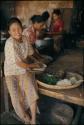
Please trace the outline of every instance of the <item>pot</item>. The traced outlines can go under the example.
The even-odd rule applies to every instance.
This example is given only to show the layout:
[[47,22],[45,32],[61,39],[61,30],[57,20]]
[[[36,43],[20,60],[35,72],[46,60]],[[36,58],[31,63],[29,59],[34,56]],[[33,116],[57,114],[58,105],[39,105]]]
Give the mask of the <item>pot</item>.
[[44,40],[36,40],[35,44],[37,48],[41,47],[46,45],[46,44]]
[[47,38],[45,38],[42,40],[36,40],[35,44],[37,48],[41,47],[45,47],[53,45],[53,39],[51,38],[45,37]]

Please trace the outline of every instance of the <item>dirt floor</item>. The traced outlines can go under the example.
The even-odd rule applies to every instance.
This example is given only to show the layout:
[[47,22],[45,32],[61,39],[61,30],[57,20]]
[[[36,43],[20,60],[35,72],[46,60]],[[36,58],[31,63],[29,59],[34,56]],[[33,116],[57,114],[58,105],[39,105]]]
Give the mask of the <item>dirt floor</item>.
[[[62,54],[55,58],[57,59],[49,65],[49,69],[47,67],[46,71],[52,72],[50,71],[49,70],[50,68],[53,69],[54,73],[55,72],[61,69],[62,70],[70,71],[71,72],[75,72],[80,74],[83,75],[83,50],[82,50],[76,49],[78,50],[69,50]],[[1,114],[1,119],[2,123],[5,122],[3,123],[10,124],[22,124],[21,122],[16,119],[12,116],[11,117],[10,113],[3,113],[4,111],[4,107],[3,103],[4,105],[4,101],[3,86],[3,81],[0,87],[1,91],[0,97],[1,107],[1,112],[0,110]],[[49,108],[50,107],[46,108],[50,102],[49,100],[53,100],[51,99],[48,97],[47,97],[40,95],[40,99],[41,103],[39,103],[40,110],[42,113],[46,112]],[[83,113],[82,120],[84,117],[84,112]],[[54,66],[55,64],[55,68],[53,68]],[[42,123],[42,119],[40,120]],[[76,106],[71,106],[74,107]],[[42,117],[43,117],[42,115],[41,119]],[[84,108],[83,110],[84,111]],[[83,122],[84,124],[84,121]]]

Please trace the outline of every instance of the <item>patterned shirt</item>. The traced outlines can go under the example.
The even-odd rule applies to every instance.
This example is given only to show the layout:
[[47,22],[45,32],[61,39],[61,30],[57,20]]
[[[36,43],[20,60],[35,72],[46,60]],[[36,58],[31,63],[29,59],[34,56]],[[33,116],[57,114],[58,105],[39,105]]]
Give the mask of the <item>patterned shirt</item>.
[[32,46],[31,46],[26,38],[26,37],[23,36],[22,38],[22,42],[18,43],[20,42],[14,41],[16,40],[11,37],[7,39],[5,46],[5,55],[4,70],[5,76],[11,75],[15,75],[24,74],[26,71],[26,69],[19,67],[16,63],[17,60],[21,61],[27,58],[28,55],[32,55],[34,51],[33,50]]
[[34,29],[32,25],[31,24],[28,28],[24,29],[23,34],[24,35],[28,38],[30,43],[33,44],[34,44],[37,38],[36,31]]

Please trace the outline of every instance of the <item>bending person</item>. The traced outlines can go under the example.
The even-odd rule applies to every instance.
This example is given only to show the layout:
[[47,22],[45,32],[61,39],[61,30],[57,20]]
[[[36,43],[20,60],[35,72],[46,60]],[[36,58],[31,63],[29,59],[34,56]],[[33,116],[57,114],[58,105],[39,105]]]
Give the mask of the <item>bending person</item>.
[[[32,124],[36,124],[36,110],[37,106],[38,94],[36,88],[36,83],[34,78],[34,74],[29,72],[29,69],[37,67],[39,67],[39,63],[33,63],[31,64],[25,63],[26,58],[34,54],[34,51],[30,43],[26,37],[24,36],[22,36],[22,25],[19,19],[14,17],[9,20],[8,27],[8,31],[10,35],[10,36],[7,40],[5,46],[5,58],[4,69],[6,82],[9,93],[11,98],[12,104],[15,110],[15,111],[19,117],[20,117],[22,121],[28,124],[30,123]],[[27,113],[27,109],[28,111],[30,109],[31,114]]]

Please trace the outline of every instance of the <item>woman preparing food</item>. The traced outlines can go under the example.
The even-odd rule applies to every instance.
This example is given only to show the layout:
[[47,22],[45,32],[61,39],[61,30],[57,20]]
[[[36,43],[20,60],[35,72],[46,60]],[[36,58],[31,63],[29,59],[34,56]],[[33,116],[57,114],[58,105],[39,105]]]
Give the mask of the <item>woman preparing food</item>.
[[[37,92],[35,83],[34,74],[29,72],[29,69],[35,68],[39,68],[40,67],[40,63],[35,63],[29,64],[24,61],[27,57],[33,55],[34,53],[34,51],[28,40],[25,36],[22,36],[22,25],[19,19],[14,17],[10,19],[8,23],[8,32],[10,36],[7,40],[5,46],[5,57],[4,70],[7,87],[10,94],[11,99],[13,107],[14,107],[15,111],[19,117],[20,117],[22,121],[28,124],[30,123],[32,124],[36,124],[36,116],[37,102],[38,97],[39,99]],[[30,116],[27,112],[28,109],[30,109]]]
[[32,45],[35,52],[33,56],[41,62],[48,64],[51,60],[49,58],[45,58],[47,57],[42,55],[42,53],[41,55],[38,49],[36,48],[36,44],[35,44],[38,39],[39,41],[40,31],[44,28],[45,22],[42,16],[40,15],[33,15],[30,19],[32,23],[28,28],[24,29],[23,34],[23,35],[27,37],[27,40],[28,38],[31,45]]
[[44,24],[45,24],[43,19],[42,16],[38,15],[33,15],[30,19],[32,23],[28,28],[24,29],[23,34],[24,35],[28,37],[26,38],[28,38],[30,43],[33,45],[34,45],[36,40],[38,39],[38,35],[39,33],[43,28]]
[[54,50],[57,52],[59,52],[61,48],[63,43],[62,43],[64,28],[64,23],[61,17],[61,13],[60,9],[54,9],[52,13],[52,18],[50,28],[49,34],[54,38]]

